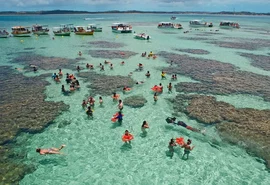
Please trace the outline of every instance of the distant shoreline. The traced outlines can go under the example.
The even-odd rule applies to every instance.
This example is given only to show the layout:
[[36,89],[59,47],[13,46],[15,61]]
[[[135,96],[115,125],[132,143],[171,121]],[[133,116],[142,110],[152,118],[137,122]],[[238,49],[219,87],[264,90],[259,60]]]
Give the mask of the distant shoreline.
[[174,11],[170,12],[158,11],[138,11],[134,10],[126,11],[116,11],[118,10],[110,11],[104,11],[94,12],[82,11],[62,10],[49,10],[47,11],[4,11],[0,12],[0,16],[3,15],[46,15],[57,14],[61,15],[66,14],[136,14],[134,13],[143,14],[165,14],[184,15],[200,14],[217,15],[242,15],[261,16],[270,16],[270,12],[268,13],[262,13],[248,12],[242,11],[244,12],[231,12],[227,11],[215,12],[201,12],[197,11],[191,12],[186,11],[182,12],[178,12]]

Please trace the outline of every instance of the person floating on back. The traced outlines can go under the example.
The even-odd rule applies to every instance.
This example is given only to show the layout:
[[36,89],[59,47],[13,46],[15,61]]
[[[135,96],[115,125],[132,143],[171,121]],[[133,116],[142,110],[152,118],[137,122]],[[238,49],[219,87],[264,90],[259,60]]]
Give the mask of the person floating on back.
[[45,149],[37,148],[36,151],[38,153],[41,155],[50,154],[63,154],[59,152],[61,151],[59,150],[62,150],[65,146],[66,145],[61,145],[61,147],[57,148],[53,148]]

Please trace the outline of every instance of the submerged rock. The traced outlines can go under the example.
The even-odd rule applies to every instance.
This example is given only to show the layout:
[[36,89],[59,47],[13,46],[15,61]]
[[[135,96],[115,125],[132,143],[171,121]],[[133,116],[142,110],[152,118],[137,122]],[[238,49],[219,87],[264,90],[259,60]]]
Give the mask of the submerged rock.
[[188,56],[165,52],[159,52],[158,55],[167,59],[167,62],[173,61],[175,65],[164,69],[167,73],[176,74],[174,73],[183,75],[188,76],[200,82],[201,83],[190,83],[186,82],[182,83],[178,83],[175,87],[178,92],[196,93],[215,94],[221,94],[225,95],[232,94],[251,94],[257,96],[263,97],[266,101],[270,101],[270,77],[249,72],[242,71],[238,71],[236,67],[231,64],[219,62],[214,60],[202,59]]
[[99,58],[105,58],[112,59],[117,58],[126,59],[137,54],[139,54],[131,51],[109,50],[90,50],[89,53],[92,57]]
[[24,48],[24,50],[34,50],[36,48]]
[[251,60],[251,65],[255,66],[256,67],[260,68],[264,70],[270,71],[270,56],[261,55],[257,55],[249,53],[240,53],[240,55],[247,58]]
[[26,77],[20,74],[16,73],[8,67],[0,66],[0,77],[1,79],[0,84],[1,88],[0,95],[0,151],[1,152],[0,159],[0,176],[1,182],[4,182],[8,184],[18,184],[19,180],[23,178],[24,174],[33,170],[32,167],[27,166],[21,162],[14,162],[18,160],[18,154],[14,155],[10,149],[13,145],[12,142],[17,135],[22,132],[27,132],[34,133],[42,131],[47,126],[63,111],[68,109],[68,106],[61,102],[51,102],[45,101],[45,96],[43,93],[48,82],[42,80],[43,76],[37,77]]
[[23,54],[11,60],[11,62],[16,63],[18,63],[26,66],[27,69],[29,65],[33,65],[38,66],[38,69],[49,70],[53,70],[62,68],[66,68],[73,69],[76,64],[78,61],[73,59],[69,59],[57,57],[49,57],[33,54]]
[[108,76],[95,73],[96,72],[82,72],[78,73],[78,76],[82,78],[87,82],[89,82],[92,84],[88,87],[92,90],[90,90],[90,94],[93,96],[98,95],[111,95],[115,92],[120,91],[126,86],[131,87],[136,83],[132,78],[118,75],[116,76]]
[[87,43],[92,47],[101,48],[120,48],[125,46],[127,45],[123,43],[119,43],[104,41],[92,41]]
[[173,105],[175,113],[182,112],[186,113],[189,117],[197,120],[203,123],[208,124],[215,124],[216,127],[220,135],[227,141],[237,144],[241,143],[241,146],[246,148],[250,152],[266,160],[269,168],[270,168],[270,110],[259,110],[248,108],[240,108],[238,109],[228,103],[217,101],[215,97],[210,96],[196,95],[177,95],[175,99],[171,101]]
[[148,101],[141,95],[136,95],[132,96],[125,98],[123,102],[125,106],[126,105],[134,108],[139,108],[144,106],[144,104]]
[[173,49],[176,51],[184,52],[194,54],[200,54],[201,55],[208,54],[211,52],[201,49]]
[[215,40],[215,39],[207,37],[200,37],[196,36],[198,37],[178,37],[180,40],[185,39],[183,40],[187,40],[202,41]]
[[227,41],[214,41],[208,43],[214,44],[220,47],[230,48],[239,49],[252,50],[256,50],[260,48],[269,47],[270,47],[270,40],[266,39],[257,39],[243,38],[239,38],[223,37],[225,38],[223,39]]

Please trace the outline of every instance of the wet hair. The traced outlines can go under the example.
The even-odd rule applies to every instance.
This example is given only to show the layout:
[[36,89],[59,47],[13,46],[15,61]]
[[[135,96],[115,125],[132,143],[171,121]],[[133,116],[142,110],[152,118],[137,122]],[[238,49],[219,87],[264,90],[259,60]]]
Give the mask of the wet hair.
[[127,130],[125,130],[125,132],[130,132]]
[[188,138],[187,143],[191,144],[192,141],[189,139]]
[[41,150],[40,148],[37,148],[36,151],[37,152],[39,153]]

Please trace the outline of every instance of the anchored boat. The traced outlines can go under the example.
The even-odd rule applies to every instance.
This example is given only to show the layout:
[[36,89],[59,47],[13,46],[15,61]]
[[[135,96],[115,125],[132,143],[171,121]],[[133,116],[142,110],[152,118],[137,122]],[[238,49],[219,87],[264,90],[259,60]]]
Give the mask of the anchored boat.
[[31,35],[31,31],[29,31],[29,28],[31,27],[18,26],[14,26],[16,27],[12,27],[12,35],[15,37],[30,37]]

